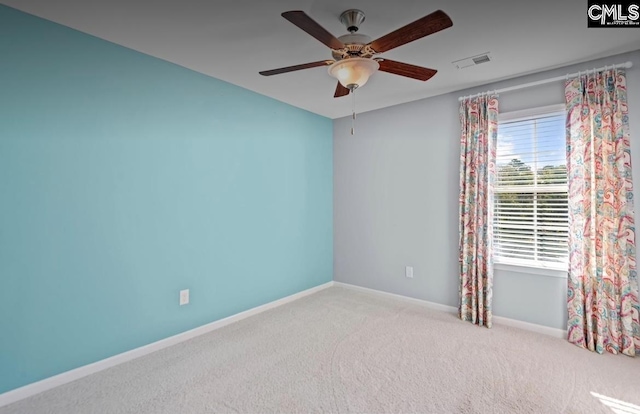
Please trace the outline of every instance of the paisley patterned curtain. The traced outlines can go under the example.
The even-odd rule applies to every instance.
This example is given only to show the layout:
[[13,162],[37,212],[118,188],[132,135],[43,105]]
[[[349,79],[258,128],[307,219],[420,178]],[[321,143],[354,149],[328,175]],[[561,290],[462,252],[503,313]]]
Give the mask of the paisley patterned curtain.
[[568,338],[570,342],[598,353],[605,351],[633,356],[640,351],[640,335],[634,216],[625,71],[611,69],[600,72],[584,74],[566,82],[565,91],[567,106],[567,165],[569,177],[569,229],[568,326]]
[[460,300],[459,307],[459,315],[461,319],[490,328],[492,324],[492,314],[491,310],[493,269],[491,256],[493,204],[490,188],[494,182],[498,117],[498,101],[496,95],[484,96],[463,100],[460,105],[461,137],[460,184],[459,214],[460,218],[459,227]]

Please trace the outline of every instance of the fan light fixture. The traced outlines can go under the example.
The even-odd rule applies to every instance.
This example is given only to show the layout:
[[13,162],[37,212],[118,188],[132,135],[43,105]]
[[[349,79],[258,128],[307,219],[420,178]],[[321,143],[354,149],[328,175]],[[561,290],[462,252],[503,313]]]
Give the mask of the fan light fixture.
[[370,76],[378,70],[380,66],[378,62],[372,59],[366,58],[355,57],[341,60],[334,63],[329,67],[328,71],[330,75],[338,79],[340,84],[351,91],[366,84]]

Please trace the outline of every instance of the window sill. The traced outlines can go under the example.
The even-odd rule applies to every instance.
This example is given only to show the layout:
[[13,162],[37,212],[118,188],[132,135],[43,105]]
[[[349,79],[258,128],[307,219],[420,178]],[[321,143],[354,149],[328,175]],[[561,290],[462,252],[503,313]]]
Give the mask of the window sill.
[[533,275],[537,275],[550,277],[563,278],[567,279],[568,275],[567,270],[563,270],[551,268],[547,268],[517,264],[505,263],[497,262],[493,264],[495,270],[529,274]]

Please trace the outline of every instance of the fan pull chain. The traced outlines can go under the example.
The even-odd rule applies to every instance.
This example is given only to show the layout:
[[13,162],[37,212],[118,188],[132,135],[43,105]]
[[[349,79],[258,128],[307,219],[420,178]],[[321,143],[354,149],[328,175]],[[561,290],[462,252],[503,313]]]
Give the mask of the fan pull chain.
[[352,121],[351,134],[352,136],[355,135],[355,122],[356,118],[355,103],[355,88],[351,91],[352,99]]

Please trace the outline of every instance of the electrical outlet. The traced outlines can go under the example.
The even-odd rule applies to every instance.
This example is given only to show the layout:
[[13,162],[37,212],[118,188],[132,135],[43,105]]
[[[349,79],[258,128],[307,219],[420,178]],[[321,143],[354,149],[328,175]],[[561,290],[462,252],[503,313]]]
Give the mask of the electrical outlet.
[[180,291],[180,295],[179,300],[180,306],[184,305],[189,304],[189,289],[185,289]]
[[412,266],[406,266],[405,271],[405,276],[408,278],[413,278],[414,276],[414,270]]

